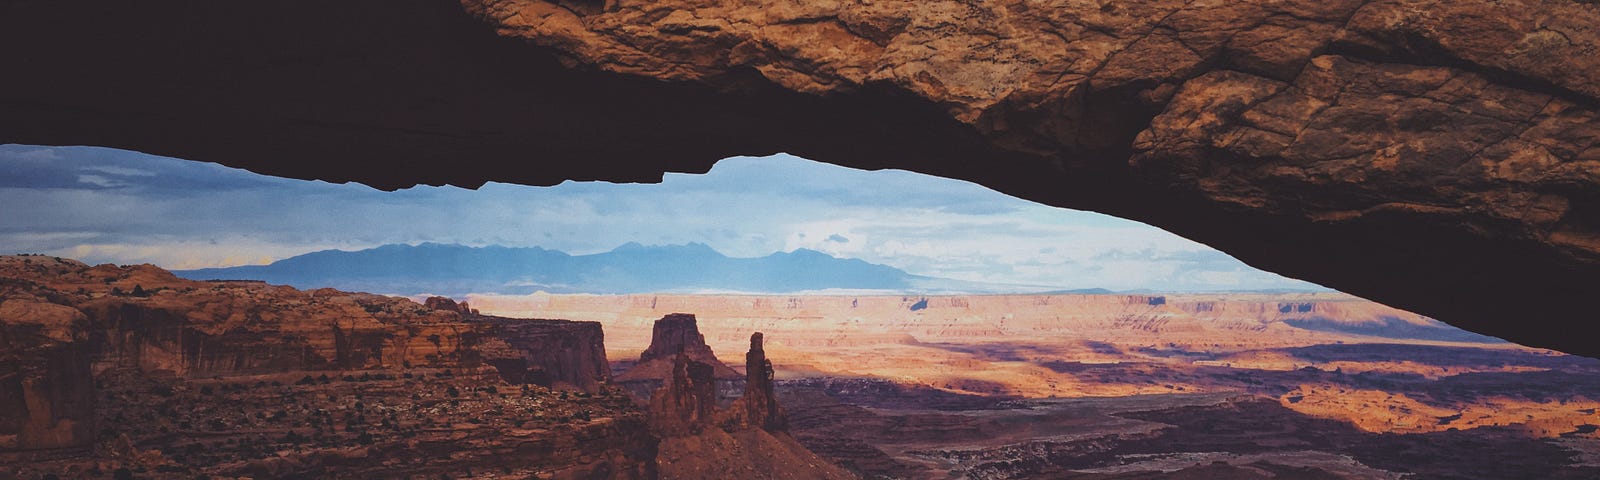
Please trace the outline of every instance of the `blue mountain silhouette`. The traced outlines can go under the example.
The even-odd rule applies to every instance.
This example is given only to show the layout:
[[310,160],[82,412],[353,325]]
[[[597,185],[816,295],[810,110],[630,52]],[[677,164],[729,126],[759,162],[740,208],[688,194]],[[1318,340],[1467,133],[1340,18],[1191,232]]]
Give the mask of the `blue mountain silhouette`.
[[428,293],[457,296],[472,293],[525,294],[540,290],[553,293],[624,293],[718,291],[778,293],[831,289],[908,290],[919,280],[931,280],[888,266],[837,257],[805,248],[753,258],[730,258],[704,244],[647,246],[631,242],[604,253],[577,255],[536,247],[469,246],[429,243],[414,245],[394,244],[356,251],[328,250],[304,254],[265,265],[175,271],[180,276],[192,279],[258,280],[304,288],[330,287],[348,290],[398,294]]

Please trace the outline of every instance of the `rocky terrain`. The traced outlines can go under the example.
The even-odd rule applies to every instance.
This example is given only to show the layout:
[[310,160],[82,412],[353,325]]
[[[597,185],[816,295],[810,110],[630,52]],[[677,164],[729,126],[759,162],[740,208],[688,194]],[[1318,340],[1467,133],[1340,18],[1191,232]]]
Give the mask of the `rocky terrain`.
[[655,478],[658,443],[644,415],[621,390],[612,387],[601,329],[597,323],[486,317],[444,298],[419,304],[405,299],[321,289],[306,291],[251,282],[184,281],[154,266],[89,266],[72,260],[40,256],[4,256],[0,266],[0,477],[38,478],[46,473],[68,478],[108,476],[124,468],[143,478],[245,477],[260,478],[501,478]]
[[1596,224],[1597,156],[1599,5],[1587,0],[1387,0],[975,2],[952,1],[580,2],[565,0],[341,0],[309,6],[298,2],[233,2],[226,5],[130,5],[107,0],[44,2],[14,0],[0,3],[0,55],[34,67],[33,74],[0,76],[0,143],[111,146],[242,167],[274,175],[367,183],[387,190],[425,183],[475,187],[491,180],[548,186],[566,180],[656,181],[664,171],[701,172],[721,157],[780,152],[858,168],[898,168],[973,181],[1022,198],[1142,220],[1226,251],[1250,264],[1433,316],[1474,331],[1570,352],[1600,354],[1592,343],[1565,334],[1587,310],[1569,300],[1600,294],[1600,224]]
[[484,315],[467,303],[437,296],[421,301],[324,289],[304,291],[256,282],[184,280],[154,266],[91,266],[61,257],[0,256],[0,435],[0,478],[93,478],[130,473],[139,478],[804,478],[856,478],[806,449],[790,433],[759,332],[749,339],[745,374],[724,365],[705,342],[693,314],[672,314],[655,321],[651,345],[614,383],[600,324],[578,321],[519,319]]
[[[656,322],[652,342],[645,354],[646,359],[622,375],[638,378],[662,377],[662,384],[649,397],[651,426],[662,435],[658,464],[663,477],[690,479],[724,478],[847,479],[857,477],[808,450],[790,435],[787,420],[774,388],[774,368],[766,358],[761,333],[751,334],[742,394],[724,408],[718,405],[719,371],[729,369],[704,346],[693,315],[672,313]],[[664,358],[670,362],[664,373],[652,363]]]
[[638,357],[637,362],[618,362],[613,368],[623,368],[614,378],[614,383],[626,389],[642,403],[647,403],[655,392],[674,379],[686,365],[678,357],[709,369],[710,380],[701,385],[712,389],[715,400],[725,403],[743,393],[745,375],[738,373],[720,361],[706,342],[698,327],[696,318],[693,314],[672,313],[653,322],[649,346]]
[[725,351],[741,346],[740,336],[762,331],[766,351],[774,353],[775,387],[794,437],[807,449],[866,478],[1403,478],[1521,478],[1517,472],[1535,472],[1538,478],[1584,478],[1600,473],[1600,362],[1512,344],[1442,326],[1428,318],[1339,294],[1235,294],[1231,295],[1089,295],[901,297],[682,296],[678,295],[473,297],[476,307],[501,314],[589,319],[605,324],[612,359],[636,355],[652,343],[654,320],[666,312],[693,311],[709,348]]
[[[549,295],[412,300],[324,289],[305,291],[253,282],[184,280],[152,266],[92,266],[51,256],[5,256],[0,265],[0,478],[103,477],[127,472],[141,478],[439,478],[797,478],[1420,478],[1594,478],[1600,466],[1600,361],[1516,345],[1452,329],[1428,318],[1339,294],[955,296],[944,297],[632,296]],[[714,351],[742,351],[744,359],[725,363]],[[577,319],[527,320],[495,315]]]
[[[655,320],[668,312],[695,312],[707,329],[706,344],[717,350],[739,349],[751,333],[762,330],[776,347],[794,350],[784,368],[798,368],[815,357],[820,362],[847,352],[889,350],[921,351],[931,359],[950,355],[1024,358],[1030,353],[1014,345],[1021,336],[1049,345],[1051,359],[1115,360],[1124,354],[1120,349],[1097,346],[1094,342],[1160,350],[1182,347],[1212,353],[1259,348],[1307,346],[1338,341],[1468,344],[1490,348],[1509,348],[1511,344],[1455,329],[1426,317],[1335,292],[1306,294],[1116,295],[814,296],[751,295],[472,295],[470,301],[485,312],[513,317],[556,317],[596,321],[606,326],[609,358],[631,358],[649,346]],[[852,363],[867,373],[886,374],[870,358],[837,358],[840,369]]]

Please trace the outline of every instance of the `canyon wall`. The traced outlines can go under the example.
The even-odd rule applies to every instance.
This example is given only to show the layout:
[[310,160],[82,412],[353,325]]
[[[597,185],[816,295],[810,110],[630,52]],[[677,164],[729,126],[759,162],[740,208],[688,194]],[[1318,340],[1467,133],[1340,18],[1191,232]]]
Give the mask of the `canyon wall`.
[[103,145],[220,163],[280,176],[363,182],[386,190],[418,184],[478,186],[489,180],[547,186],[565,180],[658,181],[662,172],[703,172],[719,157],[784,152],[857,168],[897,168],[970,180],[1022,198],[1142,220],[1219,248],[1253,265],[1433,316],[1474,331],[1579,353],[1600,353],[1567,332],[1587,311],[1569,300],[1600,294],[1596,126],[1600,92],[1594,66],[1600,5],[1572,0],[1267,1],[993,2],[585,2],[537,0],[369,0],[126,4],[104,0],[0,1],[0,53],[32,71],[0,79],[0,142]]
[[669,312],[693,311],[705,326],[705,341],[717,350],[740,349],[755,331],[765,332],[768,341],[793,350],[823,350],[859,346],[952,342],[1089,340],[1187,344],[1201,341],[1211,349],[1230,344],[1241,346],[1294,346],[1326,341],[1382,341],[1384,335],[1412,340],[1492,342],[1497,340],[1456,330],[1423,316],[1339,293],[1303,294],[1075,295],[859,296],[665,295],[472,295],[472,303],[487,313],[519,317],[556,317],[596,321],[605,325],[613,358],[627,358],[649,346],[656,319]]
[[[454,468],[532,469],[562,478],[654,478],[655,440],[637,409],[621,393],[605,387],[610,377],[600,323],[510,319],[478,315],[468,308],[441,299],[419,304],[405,299],[324,289],[304,291],[252,282],[206,282],[183,280],[153,266],[90,266],[71,260],[39,256],[0,256],[0,439],[0,460],[11,461],[6,452],[89,446],[132,436],[128,449],[154,448],[193,462],[178,465],[147,455],[144,467],[274,476],[315,472],[336,476],[388,475]],[[275,441],[294,461],[255,461],[242,449],[235,457],[203,455],[221,444],[173,443],[219,435],[194,431],[237,431],[240,437],[226,449]],[[382,462],[339,457],[331,452],[353,445]],[[407,463],[464,449],[474,451],[426,466]],[[329,411],[346,415],[343,429],[332,426]],[[451,422],[469,422],[472,428],[451,428]]]
[[595,322],[577,322],[562,320],[511,319],[473,315],[466,319],[479,329],[470,335],[471,343],[482,361],[495,367],[507,383],[515,384],[532,384],[574,389],[590,393],[598,392],[603,384],[610,380],[610,368],[607,359],[601,325]]
[[[9,296],[0,305],[0,351],[0,448],[54,448],[80,445],[92,435],[95,398],[89,358],[80,328],[86,320],[81,312],[33,298]],[[0,290],[10,290],[9,285]]]

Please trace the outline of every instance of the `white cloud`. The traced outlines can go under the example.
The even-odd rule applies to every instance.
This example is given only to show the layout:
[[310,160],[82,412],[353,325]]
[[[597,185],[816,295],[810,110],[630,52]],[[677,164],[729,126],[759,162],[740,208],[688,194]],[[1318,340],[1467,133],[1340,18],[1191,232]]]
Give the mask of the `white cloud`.
[[[182,239],[155,239],[150,243],[82,243],[42,253],[58,256],[74,258],[92,264],[108,263],[123,264],[135,264],[150,263],[174,270],[243,265],[261,265],[289,256],[305,253],[306,245],[289,246],[236,237],[217,242]],[[321,247],[312,250],[320,250],[332,247]]]
[[0,216],[0,240],[19,248],[114,263],[154,263],[175,269],[257,263],[326,248],[358,249],[390,243],[430,242],[544,247],[580,254],[604,251],[631,240],[651,244],[703,243],[732,256],[757,256],[803,248],[894,266],[916,274],[973,281],[1083,288],[1139,289],[1280,288],[1308,285],[1249,268],[1198,243],[1143,224],[1100,214],[1044,206],[1016,199],[970,183],[892,170],[865,172],[780,155],[760,158],[740,157],[721,161],[706,175],[667,174],[662,184],[567,183],[545,188],[490,183],[475,191],[451,187],[419,187],[386,193],[358,185],[339,185],[264,177],[215,165],[105,149],[0,147],[0,204],[27,206]]
[[0,158],[6,159],[31,160],[58,160],[63,157],[56,148],[46,147],[33,147],[17,145],[4,151],[0,151]]
[[80,170],[85,170],[120,176],[155,176],[156,172],[126,167],[101,165],[103,166],[92,166],[84,167]]
[[115,181],[107,177],[101,175],[85,174],[81,174],[77,177],[79,182],[105,188],[113,188],[127,185],[121,182]]

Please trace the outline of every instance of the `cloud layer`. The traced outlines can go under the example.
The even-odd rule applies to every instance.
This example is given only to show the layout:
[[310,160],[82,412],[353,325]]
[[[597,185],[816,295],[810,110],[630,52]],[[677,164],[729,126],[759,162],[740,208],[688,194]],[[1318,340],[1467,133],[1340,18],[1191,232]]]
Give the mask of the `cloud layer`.
[[753,257],[802,247],[894,266],[915,274],[974,281],[1074,288],[1180,291],[1320,288],[1249,267],[1213,249],[1144,224],[1093,213],[1044,206],[1006,196],[971,183],[894,170],[859,171],[782,155],[721,160],[707,175],[668,174],[661,184],[564,183],[553,187],[529,187],[491,183],[476,191],[450,187],[419,187],[386,193],[360,185],[281,179],[207,163],[178,160],[104,148],[0,145],[0,204],[11,206],[0,220],[0,243],[10,250],[68,256],[94,263],[152,263],[174,269],[256,264],[323,248],[358,249],[393,243],[439,242],[472,245],[540,246],[578,254],[605,251],[629,241],[651,244],[704,243],[730,256]]

